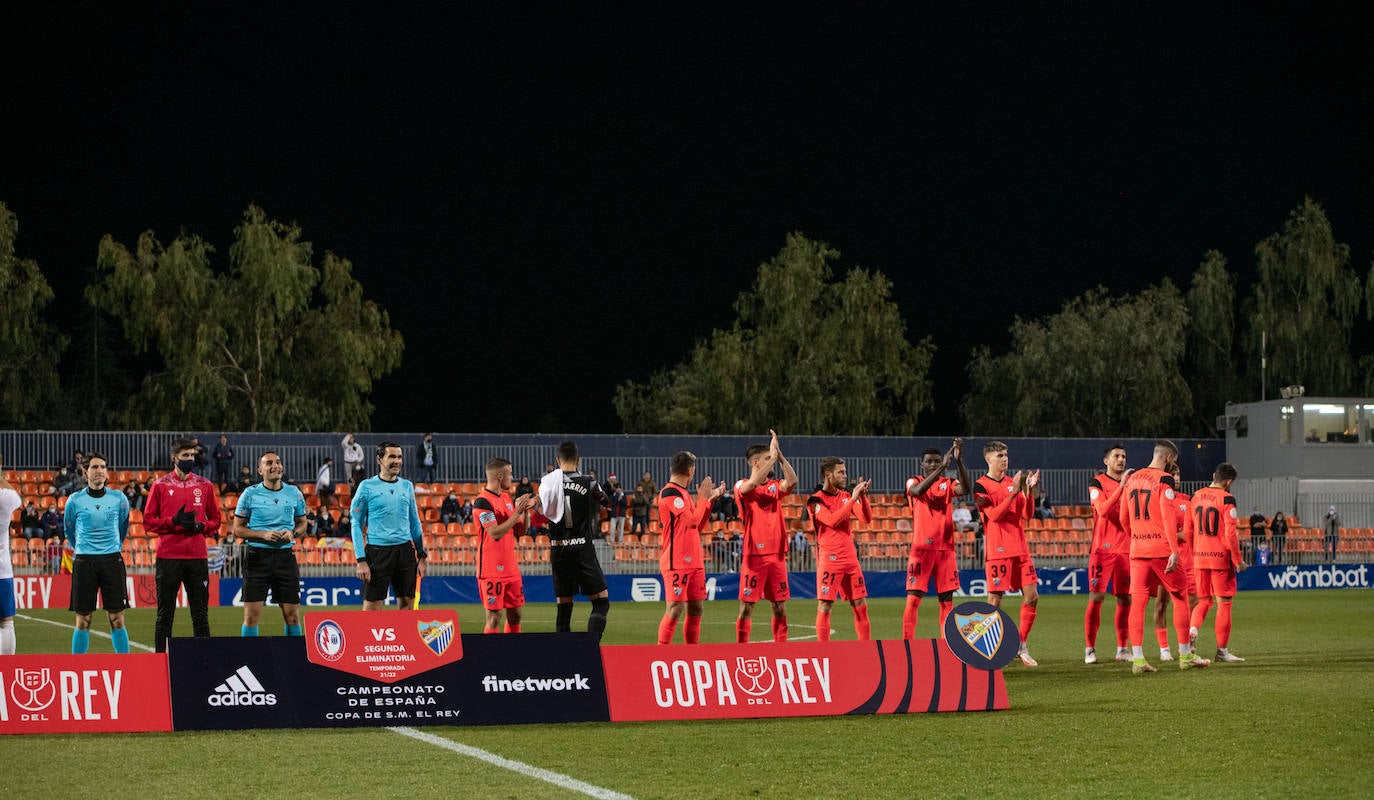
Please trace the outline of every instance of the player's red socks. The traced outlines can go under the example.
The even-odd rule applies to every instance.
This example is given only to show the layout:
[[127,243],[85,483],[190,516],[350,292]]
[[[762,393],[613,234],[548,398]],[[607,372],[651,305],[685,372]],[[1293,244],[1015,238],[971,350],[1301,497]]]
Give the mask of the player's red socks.
[[[1154,630],[1159,647],[1161,650],[1169,648],[1169,642],[1167,628],[1155,628]],[[1183,642],[1187,642],[1187,632],[1185,628]]]
[[1218,606],[1215,629],[1216,637],[1219,648],[1224,649],[1229,646],[1229,639],[1232,629],[1232,602],[1220,602]]
[[1114,620],[1118,648],[1123,648],[1129,646],[1129,624],[1132,605],[1120,603],[1119,599],[1115,607]]
[[512,624],[507,622],[504,627],[504,633],[521,633],[521,628],[520,624]]
[[830,613],[827,611],[818,611],[816,619],[817,640],[821,642],[826,642],[830,641]]
[[942,638],[946,620],[951,612],[953,607],[953,600],[947,601],[938,601],[939,611],[939,627],[936,638]]
[[751,617],[744,617],[742,618],[737,618],[736,625],[736,639],[737,643],[748,643],[750,638],[752,621]]
[[918,619],[919,606],[923,598],[920,596],[907,594],[902,620],[902,638],[909,640],[913,638]]
[[869,617],[868,606],[854,606],[855,629],[857,637],[859,641],[868,641],[870,637],[871,626]]
[[499,628],[495,625],[491,623],[484,623],[483,634],[491,634],[499,632]]
[[1190,643],[1190,633],[1189,629],[1191,613],[1187,596],[1180,599],[1175,597],[1174,621],[1175,629],[1180,646]]
[[1089,600],[1085,614],[1084,621],[1085,645],[1089,647],[1094,647],[1100,626],[1102,602]]
[[1027,642],[1037,615],[1037,610],[1035,606],[1023,604],[1020,610],[1020,618],[1019,633],[1022,644]]
[[671,643],[677,624],[677,620],[670,615],[665,614],[661,621],[659,626],[657,644],[667,644]]
[[788,630],[787,618],[784,616],[774,616],[772,619],[773,642],[787,642]]
[[1204,622],[1214,603],[1212,597],[1200,597],[1197,606],[1193,609],[1190,620],[1191,627],[1200,629]]
[[1134,647],[1142,647],[1144,634],[1146,609],[1150,598],[1149,593],[1131,594],[1132,601],[1129,607],[1128,629],[1130,645]]
[[699,643],[702,618],[700,615],[694,615],[688,614],[684,628],[684,639],[686,644],[695,644]]

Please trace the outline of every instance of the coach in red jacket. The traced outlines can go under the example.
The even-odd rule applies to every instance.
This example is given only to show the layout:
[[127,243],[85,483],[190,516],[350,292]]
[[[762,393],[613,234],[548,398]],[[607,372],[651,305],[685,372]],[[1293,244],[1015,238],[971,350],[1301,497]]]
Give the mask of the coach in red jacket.
[[155,576],[157,592],[157,610],[155,634],[156,652],[164,652],[173,627],[178,590],[184,585],[195,637],[208,637],[210,633],[208,618],[209,583],[206,538],[216,536],[221,524],[220,508],[213,483],[193,472],[197,448],[196,442],[188,438],[173,440],[170,455],[175,470],[152,483],[144,510],[144,526],[149,535],[157,536]]

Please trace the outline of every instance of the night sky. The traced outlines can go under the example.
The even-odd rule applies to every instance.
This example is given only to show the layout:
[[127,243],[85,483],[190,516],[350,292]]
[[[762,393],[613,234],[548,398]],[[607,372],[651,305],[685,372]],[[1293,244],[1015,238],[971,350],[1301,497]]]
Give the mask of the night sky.
[[734,320],[733,301],[793,229],[832,243],[851,264],[886,272],[914,339],[934,335],[936,409],[922,416],[922,433],[957,434],[968,352],[977,344],[1003,348],[1013,315],[1040,316],[1094,285],[1133,292],[1168,275],[1183,287],[1209,247],[1225,252],[1245,287],[1254,273],[1253,247],[1309,194],[1323,204],[1362,277],[1374,251],[1374,80],[1361,5],[1240,4],[1221,10],[980,3],[932,11],[926,4],[838,3],[803,8],[569,4],[344,9],[241,2],[130,9],[110,3],[5,20],[1,197],[20,218],[19,255],[36,259],[59,295],[50,316],[70,316],[106,232],[129,244],[150,227],[166,242],[183,229],[207,237],[226,259],[233,228],[250,201],[303,226],[306,238],[351,260],[368,296],[385,306],[407,343],[403,367],[376,386],[373,430],[619,432],[611,401],[615,385],[680,361],[695,340]]

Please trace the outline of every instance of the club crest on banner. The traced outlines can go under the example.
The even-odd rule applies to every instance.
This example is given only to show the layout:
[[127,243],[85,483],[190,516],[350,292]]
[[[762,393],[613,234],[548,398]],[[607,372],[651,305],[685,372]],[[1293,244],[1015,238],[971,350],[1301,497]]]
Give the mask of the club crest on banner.
[[970,601],[960,604],[952,610],[945,621],[943,633],[946,642],[952,652],[962,661],[971,667],[987,670],[995,670],[1003,668],[1015,658],[1020,644],[1019,634],[1015,623],[1007,613],[985,602]]
[[452,621],[418,621],[417,626],[421,639],[429,649],[437,655],[442,656],[452,643],[454,636],[454,626]]

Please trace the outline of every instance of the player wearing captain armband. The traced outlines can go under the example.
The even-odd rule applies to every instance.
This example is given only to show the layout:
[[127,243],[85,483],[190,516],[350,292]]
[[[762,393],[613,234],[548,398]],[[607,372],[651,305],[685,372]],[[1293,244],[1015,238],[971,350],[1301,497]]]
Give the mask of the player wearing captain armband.
[[[511,461],[501,458],[492,458],[485,464],[486,484],[473,503],[473,515],[479,529],[477,584],[485,615],[484,633],[520,633],[524,603],[523,584],[515,548],[516,538],[527,529],[528,511],[536,505],[537,499],[534,494],[524,494],[512,502],[509,492],[513,485]],[[504,630],[501,624],[504,610]]]

